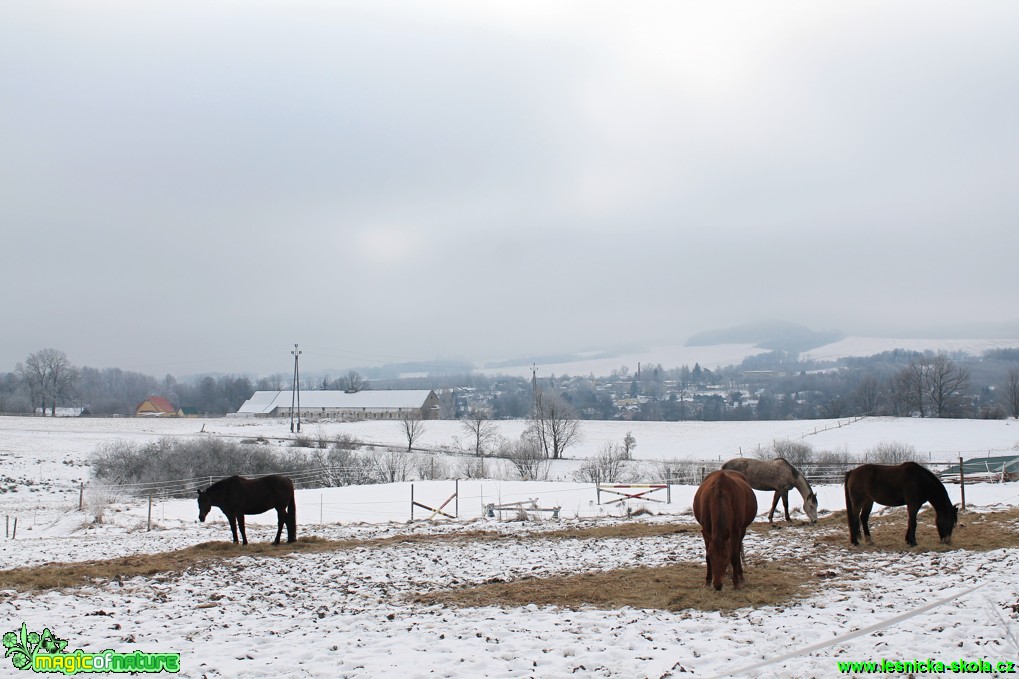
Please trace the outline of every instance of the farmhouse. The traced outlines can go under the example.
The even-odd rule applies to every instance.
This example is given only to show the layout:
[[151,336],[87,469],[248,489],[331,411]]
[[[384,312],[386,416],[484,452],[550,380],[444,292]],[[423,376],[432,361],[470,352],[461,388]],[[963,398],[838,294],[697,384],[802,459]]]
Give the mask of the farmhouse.
[[166,398],[157,396],[151,396],[137,406],[135,415],[141,417],[172,417],[179,416],[180,412],[172,406],[172,405]]
[[299,391],[300,405],[299,411],[292,391],[257,391],[237,410],[237,417],[290,417],[292,412],[306,420],[335,419],[348,421],[357,420],[368,420],[439,419],[439,400],[433,390],[394,390],[362,391],[351,393],[333,390]]

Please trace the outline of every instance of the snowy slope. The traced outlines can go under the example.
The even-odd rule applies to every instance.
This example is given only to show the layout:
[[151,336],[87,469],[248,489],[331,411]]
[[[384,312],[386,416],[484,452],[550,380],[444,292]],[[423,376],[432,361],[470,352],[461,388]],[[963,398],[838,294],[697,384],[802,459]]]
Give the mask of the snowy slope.
[[[620,505],[598,507],[591,484],[461,480],[459,520],[409,524],[409,484],[299,491],[301,535],[364,540],[383,536],[493,530],[508,535],[500,540],[404,541],[285,558],[243,557],[176,575],[158,575],[34,593],[0,591],[7,627],[51,628],[73,648],[180,652],[185,677],[528,677],[663,677],[723,675],[832,640],[833,645],[749,671],[749,677],[836,677],[836,660],[901,659],[1014,659],[1018,654],[1013,606],[1019,601],[1019,556],[1010,548],[991,551],[905,551],[897,546],[902,536],[875,535],[888,548],[863,552],[846,547],[840,524],[798,524],[781,530],[753,529],[747,538],[748,587],[769,559],[786,558],[802,561],[804,579],[831,578],[833,583],[798,603],[724,613],[695,611],[561,609],[537,606],[461,609],[412,603],[412,595],[501,578],[535,577],[703,559],[703,545],[696,530],[667,537],[565,540],[542,537],[550,527],[623,520]],[[20,517],[17,539],[0,541],[1,567],[158,552],[229,537],[223,519],[198,525],[193,500],[164,501],[154,507],[155,530],[146,532],[147,504],[117,497],[105,507],[105,524],[92,527],[87,513],[77,513],[77,482],[88,474],[82,463],[101,441],[218,434],[237,436],[277,435],[282,424],[228,421],[78,421],[0,418],[0,474],[19,490],[0,494],[0,510]],[[1008,449],[1016,444],[1016,422],[866,420],[849,425],[798,422],[759,430],[735,425],[701,428],[633,427],[639,454],[668,449],[695,456],[783,436],[805,435],[815,446],[864,450],[875,441],[893,440],[936,451]],[[561,520],[505,523],[483,517],[483,504],[530,499],[562,506]],[[987,509],[1019,505],[1019,484],[980,484],[967,487],[967,503]],[[694,487],[673,486],[671,504],[647,504],[658,514],[646,521],[687,520]],[[435,507],[453,493],[453,481],[415,482],[416,499]],[[848,639],[850,633],[962,593],[959,597],[879,630]],[[270,540],[275,517],[268,513],[248,520],[254,542]],[[596,427],[577,454],[596,452],[601,437],[621,437],[619,430]],[[841,508],[841,487],[818,487],[823,512]],[[358,435],[399,442],[397,429],[358,427]],[[450,437],[453,431],[434,426],[436,441]],[[921,516],[920,532],[932,530],[930,514]],[[3,663],[0,676],[17,676],[12,666]]]

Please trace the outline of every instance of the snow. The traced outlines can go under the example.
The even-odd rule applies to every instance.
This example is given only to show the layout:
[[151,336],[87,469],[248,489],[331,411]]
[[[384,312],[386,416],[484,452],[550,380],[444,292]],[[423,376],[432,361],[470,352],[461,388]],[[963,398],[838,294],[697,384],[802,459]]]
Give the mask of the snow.
[[[631,374],[636,373],[638,366],[654,366],[660,364],[667,370],[699,364],[703,368],[714,369],[741,364],[746,358],[770,351],[751,344],[721,344],[704,346],[664,345],[640,351],[608,355],[599,355],[566,362],[537,364],[539,377],[558,376],[607,376],[625,366]],[[1019,348],[1019,339],[928,339],[849,336],[835,342],[801,353],[802,360],[833,361],[850,357],[865,357],[898,349],[921,352],[928,351],[951,353],[960,352],[978,357],[988,350],[1002,348]],[[494,368],[478,368],[476,372],[489,375],[504,375],[530,378],[534,364],[528,360],[519,365]]]
[[[551,528],[627,521],[622,505],[598,505],[594,486],[564,479],[531,483],[494,479],[459,480],[459,519],[410,522],[410,484],[299,490],[299,535],[362,541],[343,551],[295,554],[282,558],[244,556],[187,571],[36,592],[0,591],[7,628],[50,629],[75,649],[182,653],[182,677],[574,677],[726,676],[776,657],[794,656],[750,671],[753,677],[814,677],[838,675],[836,660],[1016,659],[1015,605],[1019,599],[1019,556],[1014,549],[966,551],[851,550],[847,540],[823,539],[844,532],[842,526],[800,523],[778,530],[754,529],[747,535],[748,587],[771,558],[801,559],[806,580],[816,578],[819,564],[836,576],[808,597],[787,604],[722,612],[538,607],[460,608],[414,603],[411,596],[501,578],[539,577],[704,559],[699,531],[645,538],[559,539],[546,534]],[[199,525],[194,500],[158,500],[153,507],[154,530],[146,531],[148,503],[111,490],[105,499],[94,486],[85,490],[87,512],[77,512],[80,483],[89,479],[87,461],[98,445],[115,440],[146,441],[165,436],[289,437],[289,424],[277,421],[0,418],[0,512],[19,519],[17,537],[0,541],[0,568],[158,552],[230,538],[223,518]],[[900,441],[945,462],[957,456],[1015,449],[1019,439],[1017,422],[869,418],[859,421],[752,423],[583,423],[585,439],[570,455],[581,459],[632,430],[638,459],[719,460],[781,438],[799,438],[819,449],[845,450],[860,455],[881,442]],[[348,433],[378,443],[401,444],[401,433],[393,423],[306,424],[305,435]],[[543,507],[561,506],[561,518],[508,522],[484,517],[485,504],[534,500]],[[967,506],[983,511],[1019,505],[1019,484],[974,484],[966,487]],[[630,510],[645,505],[656,513],[647,522],[688,521],[694,486],[672,486],[670,504],[629,502]],[[452,496],[455,481],[416,481],[415,500],[435,508]],[[492,530],[504,539],[363,541],[389,536],[457,535]],[[274,536],[275,516],[269,512],[247,520],[251,542],[266,542]],[[449,446],[458,423],[428,421],[425,445]],[[817,487],[822,515],[844,506],[840,486]],[[852,633],[940,600],[942,604],[883,628],[851,637]],[[515,436],[520,423],[498,422],[504,436]],[[930,514],[921,514],[919,533],[933,530]],[[771,506],[768,494],[757,494],[762,511]],[[98,508],[104,511],[101,526],[90,521]],[[949,485],[949,494],[958,502],[959,487]],[[415,519],[427,518],[427,510],[415,509]],[[795,652],[833,642],[801,656]]]
[[1007,348],[1012,349],[1019,348],[1019,339],[925,339],[885,338],[852,336],[811,350],[800,355],[802,360],[833,361],[848,357],[866,357],[898,349],[919,352],[932,351],[936,353],[954,353],[959,352],[978,357],[988,350]]

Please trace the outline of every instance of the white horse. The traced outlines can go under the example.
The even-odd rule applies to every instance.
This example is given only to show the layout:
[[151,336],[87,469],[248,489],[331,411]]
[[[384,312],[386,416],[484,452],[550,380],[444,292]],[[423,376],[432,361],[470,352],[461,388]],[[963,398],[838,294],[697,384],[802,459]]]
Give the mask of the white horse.
[[811,523],[816,523],[818,502],[816,496],[805,477],[785,459],[760,460],[747,458],[736,458],[728,461],[722,465],[722,469],[738,471],[746,476],[752,488],[763,491],[772,490],[775,494],[769,516],[769,522],[773,522],[773,516],[780,498],[783,502],[786,520],[791,521],[788,506],[788,491],[795,487],[803,497],[803,508]]

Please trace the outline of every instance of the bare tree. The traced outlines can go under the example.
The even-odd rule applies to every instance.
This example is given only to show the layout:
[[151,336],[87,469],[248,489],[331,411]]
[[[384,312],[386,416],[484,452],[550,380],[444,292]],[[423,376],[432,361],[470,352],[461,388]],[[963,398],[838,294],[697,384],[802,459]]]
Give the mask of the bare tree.
[[881,384],[879,379],[873,375],[867,373],[860,381],[853,395],[856,402],[863,414],[876,414],[881,398]]
[[893,378],[892,391],[892,400],[898,415],[908,415],[912,412],[918,412],[921,418],[926,416],[927,396],[926,382],[927,358],[921,354],[916,354],[908,366],[900,370]]
[[415,418],[406,418],[400,421],[400,426],[408,442],[407,451],[410,452],[415,442],[417,442],[424,433],[425,429],[424,423],[421,419]]
[[1011,368],[1006,375],[1003,391],[1003,397],[1008,408],[1010,415],[1019,419],[1019,369]]
[[369,382],[362,377],[356,370],[350,370],[346,375],[337,379],[337,386],[342,390],[348,393],[355,393],[369,388]]
[[579,441],[581,437],[579,423],[576,414],[570,405],[560,396],[554,393],[548,393],[538,390],[535,396],[535,410],[533,427],[537,439],[546,458],[559,460],[567,447]]
[[938,417],[945,417],[960,409],[964,391],[969,383],[969,371],[962,366],[958,366],[944,354],[938,354],[925,364],[923,386],[933,416]]
[[636,439],[629,430],[624,437],[623,442],[623,450],[625,455],[625,459],[630,460],[632,459],[632,450],[636,447],[637,443]]
[[487,413],[481,410],[472,410],[461,422],[461,427],[467,434],[475,455],[479,457],[483,456],[487,447],[498,439],[498,430],[494,422],[489,419]]
[[416,461],[415,456],[394,450],[387,450],[381,453],[366,453],[366,460],[372,471],[372,476],[378,483],[390,483],[407,481]]
[[37,401],[41,406],[44,416],[47,402],[51,409],[51,414],[55,416],[55,409],[58,402],[69,400],[79,376],[77,369],[73,367],[65,353],[55,349],[43,349],[29,355],[23,364],[19,363],[16,367],[16,372],[25,382],[29,389],[33,406]]
[[499,455],[508,460],[521,479],[526,481],[547,480],[551,464],[536,437],[533,428],[524,432],[515,444],[507,442],[499,451]]

